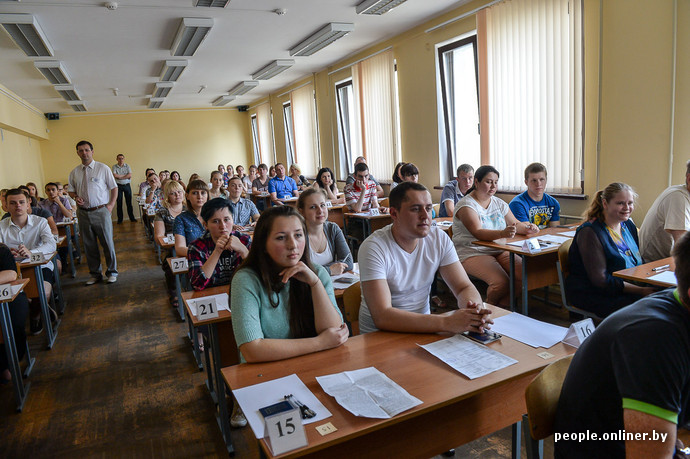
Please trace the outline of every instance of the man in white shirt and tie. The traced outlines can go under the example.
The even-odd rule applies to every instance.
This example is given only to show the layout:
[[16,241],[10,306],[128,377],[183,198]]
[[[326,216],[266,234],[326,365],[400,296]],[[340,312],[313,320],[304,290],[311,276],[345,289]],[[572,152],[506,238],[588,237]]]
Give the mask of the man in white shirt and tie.
[[93,160],[93,147],[90,142],[83,140],[76,144],[77,155],[81,158],[81,164],[71,171],[69,178],[69,193],[76,200],[80,232],[83,238],[88,266],[91,276],[86,285],[92,285],[103,279],[101,261],[98,241],[100,241],[106,260],[106,283],[115,283],[118,276],[116,256],[113,238],[113,228],[111,216],[118,194],[118,188],[111,170],[107,165]]

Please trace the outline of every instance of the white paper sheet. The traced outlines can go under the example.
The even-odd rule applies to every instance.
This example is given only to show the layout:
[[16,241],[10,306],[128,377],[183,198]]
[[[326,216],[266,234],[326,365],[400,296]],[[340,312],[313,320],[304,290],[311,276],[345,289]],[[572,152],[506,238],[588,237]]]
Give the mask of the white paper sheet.
[[566,236],[564,237],[574,238],[576,233],[576,230],[574,230],[570,231],[563,232],[557,233],[561,236]]
[[420,346],[445,363],[470,379],[475,379],[519,362],[518,361],[486,346],[475,342],[459,334],[446,339],[425,345]]
[[229,295],[226,293],[221,293],[223,294],[212,295],[186,300],[193,315],[197,317],[197,301],[207,301],[211,298],[215,298],[218,311],[223,310],[230,311],[229,302]]
[[359,281],[360,280],[359,275],[349,272],[336,276],[332,276],[333,286],[334,289],[344,289]]
[[326,393],[334,397],[341,406],[357,416],[372,418],[386,419],[419,405],[422,401],[414,397],[380,371],[373,367],[316,377],[316,379]]
[[660,282],[663,282],[674,285],[677,285],[677,281],[674,271],[667,270],[656,274],[647,278],[648,280],[652,280]]
[[9,288],[11,288],[12,296],[16,295],[19,290],[20,290],[22,286],[19,284],[17,285],[13,285]]
[[567,328],[551,324],[533,319],[518,313],[512,313],[493,319],[494,323],[491,328],[491,330],[536,348],[538,347],[549,348],[563,339],[567,332]]
[[542,241],[543,241],[551,243],[558,245],[560,245],[567,241],[570,238],[561,234],[557,235],[545,234],[546,235],[537,236],[537,238],[541,245]]
[[258,410],[262,408],[284,400],[284,396],[291,394],[298,400],[316,413],[316,417],[301,420],[303,424],[313,423],[333,416],[304,384],[296,374],[292,375],[239,389],[233,390],[233,394],[243,411],[257,439],[264,438],[264,419]]

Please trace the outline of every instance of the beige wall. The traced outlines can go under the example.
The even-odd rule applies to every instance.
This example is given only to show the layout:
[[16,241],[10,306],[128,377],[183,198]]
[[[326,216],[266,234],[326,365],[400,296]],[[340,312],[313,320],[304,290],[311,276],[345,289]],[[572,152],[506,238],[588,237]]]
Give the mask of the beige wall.
[[214,110],[186,110],[62,116],[60,120],[48,122],[51,133],[50,140],[42,142],[41,148],[46,180],[66,180],[70,171],[79,163],[74,147],[79,140],[86,139],[94,144],[94,159],[109,165],[114,164],[116,155],[122,153],[133,170],[133,183],[142,182],[146,167],[153,167],[157,172],[163,169],[179,171],[185,183],[193,172],[199,173],[203,179],[208,180],[211,172],[220,164],[242,164],[246,168],[251,161],[247,114],[235,110],[218,109]]

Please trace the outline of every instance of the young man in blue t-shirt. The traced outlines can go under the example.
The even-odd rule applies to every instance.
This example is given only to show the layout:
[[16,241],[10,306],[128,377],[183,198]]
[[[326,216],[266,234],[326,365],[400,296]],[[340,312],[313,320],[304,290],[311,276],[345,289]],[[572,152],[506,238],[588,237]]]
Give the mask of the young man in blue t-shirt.
[[520,194],[513,198],[509,205],[510,209],[517,220],[521,222],[527,222],[535,224],[541,229],[551,226],[558,226],[560,218],[560,205],[557,200],[545,193],[547,178],[547,174],[546,167],[540,163],[531,163],[525,170],[525,183],[528,187],[527,191]]

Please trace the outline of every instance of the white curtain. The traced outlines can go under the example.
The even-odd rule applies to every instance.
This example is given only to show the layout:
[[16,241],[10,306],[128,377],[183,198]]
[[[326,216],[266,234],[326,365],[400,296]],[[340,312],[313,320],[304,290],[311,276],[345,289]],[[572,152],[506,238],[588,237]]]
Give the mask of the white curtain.
[[316,175],[320,166],[317,139],[314,88],[313,84],[310,83],[295,90],[290,93],[290,101],[292,117],[294,140],[294,152],[295,158],[301,169],[302,174],[307,175]]
[[270,107],[268,103],[264,103],[256,107],[260,159],[262,163],[266,164],[270,167],[275,161],[272,123]]
[[400,155],[397,143],[395,84],[393,52],[389,50],[358,63],[352,67],[353,86],[356,123],[352,128],[359,131],[363,154],[367,159],[370,173],[379,179],[387,179],[392,176],[392,172]]
[[501,172],[499,188],[518,191],[524,188],[524,168],[532,162],[542,162],[548,169],[548,189],[554,192],[581,193],[582,144],[582,51],[581,0],[508,0],[488,8],[486,22],[490,139],[490,162]]

